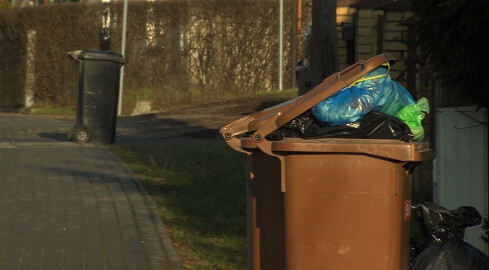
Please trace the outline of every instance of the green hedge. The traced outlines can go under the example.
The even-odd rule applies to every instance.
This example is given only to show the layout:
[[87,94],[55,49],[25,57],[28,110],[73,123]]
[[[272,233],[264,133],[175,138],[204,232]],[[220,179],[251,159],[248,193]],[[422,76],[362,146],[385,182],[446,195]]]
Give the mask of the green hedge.
[[[190,1],[128,2],[126,56],[128,63],[124,69],[124,95],[123,104],[124,112],[128,113],[137,99],[151,99],[158,110],[178,103],[196,103],[278,87],[278,1],[248,0],[196,0]],[[48,103],[52,106],[74,106],[76,102],[77,83],[75,63],[67,57],[67,52],[77,50],[100,49],[99,37],[105,5],[101,4],[70,3],[34,7],[0,10],[0,96],[0,106],[14,106],[24,104],[24,93],[31,85],[37,104]],[[290,87],[289,75],[291,71],[290,48],[291,1],[285,1],[284,48],[284,87]],[[118,2],[109,7],[112,11],[111,50],[120,52],[122,20],[122,3]],[[29,51],[33,57],[27,57]]]

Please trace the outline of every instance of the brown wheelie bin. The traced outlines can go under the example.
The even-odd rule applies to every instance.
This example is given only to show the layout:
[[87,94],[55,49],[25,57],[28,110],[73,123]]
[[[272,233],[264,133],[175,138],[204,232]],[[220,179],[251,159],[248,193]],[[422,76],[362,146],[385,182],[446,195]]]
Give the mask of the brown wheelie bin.
[[[246,133],[249,124],[263,117],[265,119],[277,112],[277,109],[271,108],[254,114],[236,121],[225,127],[221,131],[224,137],[230,136],[227,142],[233,149],[248,154],[248,172],[246,177],[247,195],[247,210],[248,260],[249,268],[257,270],[276,269],[285,269],[285,242],[284,219],[284,195],[281,189],[281,167],[280,160],[261,151],[255,143],[249,138],[238,138],[242,133]],[[232,136],[226,132],[233,132]],[[242,143],[249,143],[244,147]]]
[[[417,163],[432,158],[428,143],[405,142],[389,139],[310,139],[288,138],[278,141],[267,141],[268,135],[325,99],[381,65],[392,60],[388,54],[383,54],[366,61],[361,61],[327,78],[307,94],[290,101],[240,119],[222,128],[220,133],[233,149],[249,154],[249,172],[253,196],[249,197],[249,220],[252,226],[250,233],[253,269],[276,269],[299,270],[328,269],[341,270],[362,269],[389,270],[396,269],[407,270],[409,262],[409,227],[411,204],[411,171]],[[263,217],[267,225],[262,230],[260,221]],[[277,265],[269,264],[273,259]],[[276,192],[280,188],[281,196]]]

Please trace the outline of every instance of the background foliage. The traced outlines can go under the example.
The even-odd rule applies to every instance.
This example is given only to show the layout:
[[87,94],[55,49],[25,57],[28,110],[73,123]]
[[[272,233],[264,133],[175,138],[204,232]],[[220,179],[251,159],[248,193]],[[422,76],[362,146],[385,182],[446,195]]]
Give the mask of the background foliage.
[[[213,0],[184,0],[149,2],[130,1],[128,9],[126,55],[128,62],[124,69],[124,94],[123,107],[128,113],[138,99],[150,99],[158,107],[162,108],[180,103],[190,104],[269,89],[278,88],[278,1],[240,0],[219,1]],[[67,51],[99,49],[103,13],[106,8],[103,4],[89,4],[81,2],[22,8],[0,9],[0,88],[0,106],[22,105],[26,88],[32,87],[36,102],[47,103],[53,106],[76,106],[77,75],[75,62],[67,58]],[[120,51],[122,19],[122,2],[110,5],[110,15],[111,51]],[[290,33],[285,31],[284,78],[291,72],[290,53]],[[291,1],[285,1],[285,29],[290,29]],[[30,73],[27,67],[29,62],[33,68]],[[290,87],[286,78],[284,87]],[[27,78],[34,78],[30,85]],[[34,57],[28,57],[29,50]]]
[[416,34],[416,42],[421,54],[420,59],[425,59],[434,66],[447,89],[456,90],[456,99],[466,99],[470,102],[475,101],[478,105],[487,107],[489,103],[489,82],[487,78],[487,71],[485,67],[489,59],[489,54],[485,40],[489,40],[489,1],[483,0],[466,1],[462,0],[438,0],[434,1],[410,0],[410,7],[414,14],[407,23]]

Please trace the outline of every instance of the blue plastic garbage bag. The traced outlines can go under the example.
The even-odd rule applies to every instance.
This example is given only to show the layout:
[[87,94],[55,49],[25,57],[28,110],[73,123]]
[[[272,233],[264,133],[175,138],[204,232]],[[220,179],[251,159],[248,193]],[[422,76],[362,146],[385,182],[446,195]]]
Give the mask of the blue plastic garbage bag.
[[356,83],[344,88],[330,97],[322,101],[312,108],[313,115],[324,124],[330,126],[338,126],[357,121],[368,113],[373,110],[388,114],[393,116],[404,107],[416,103],[408,91],[398,83],[392,80],[388,73],[388,68],[380,67],[366,75]]

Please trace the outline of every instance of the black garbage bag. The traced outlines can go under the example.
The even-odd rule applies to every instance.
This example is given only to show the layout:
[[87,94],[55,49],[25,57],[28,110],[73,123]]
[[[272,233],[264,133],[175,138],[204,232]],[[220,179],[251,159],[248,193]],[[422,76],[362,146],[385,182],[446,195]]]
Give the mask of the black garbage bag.
[[459,240],[447,240],[440,242],[435,242],[422,252],[416,259],[412,269],[415,270],[485,270],[489,269],[489,260],[486,254],[485,254],[466,242]]
[[463,240],[465,228],[480,224],[482,219],[480,214],[474,207],[464,206],[454,210],[448,210],[440,206],[433,203],[423,203],[414,207],[414,213],[421,215],[423,220],[426,231],[432,238],[432,243],[418,255],[416,256],[411,270],[485,270],[489,269],[489,257],[478,249]]
[[267,136],[268,140],[276,141],[288,137],[309,139],[316,138],[344,138],[367,139],[398,139],[406,142],[413,139],[413,135],[410,129],[404,122],[393,116],[381,112],[375,111],[370,112],[358,121],[339,126],[324,126],[312,115],[309,110]]

